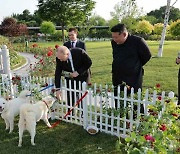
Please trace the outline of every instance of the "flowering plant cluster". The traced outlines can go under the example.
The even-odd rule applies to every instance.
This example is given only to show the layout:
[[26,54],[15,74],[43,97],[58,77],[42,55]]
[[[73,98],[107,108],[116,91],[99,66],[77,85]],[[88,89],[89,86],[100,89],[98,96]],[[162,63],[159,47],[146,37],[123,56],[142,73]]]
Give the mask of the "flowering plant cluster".
[[16,75],[12,77],[12,84],[16,86],[17,86],[18,92],[22,91],[21,77],[18,75]]
[[55,45],[55,49],[54,49],[50,47],[49,47],[45,49],[44,48],[43,54],[42,52],[39,56],[39,54],[35,54],[34,57],[39,61],[34,65],[36,66],[32,66],[32,64],[30,64],[30,74],[34,76],[49,76],[54,75],[55,66],[56,60],[55,58],[56,50],[58,47],[58,45]]
[[[124,151],[126,153],[147,153],[151,154],[158,153],[176,153],[180,152],[180,130],[179,132],[180,124],[180,107],[176,103],[176,99],[174,98],[169,98],[167,97],[164,102],[164,104],[161,103],[161,97],[158,97],[156,102],[155,105],[149,105],[148,108],[148,115],[146,115],[142,114],[139,118],[140,123],[138,127],[134,129],[132,133],[130,133],[130,136],[125,138],[125,140],[121,139],[119,141],[117,145],[117,146],[120,151]],[[157,90],[160,91],[160,85],[156,85]],[[165,108],[162,107],[164,106]]]

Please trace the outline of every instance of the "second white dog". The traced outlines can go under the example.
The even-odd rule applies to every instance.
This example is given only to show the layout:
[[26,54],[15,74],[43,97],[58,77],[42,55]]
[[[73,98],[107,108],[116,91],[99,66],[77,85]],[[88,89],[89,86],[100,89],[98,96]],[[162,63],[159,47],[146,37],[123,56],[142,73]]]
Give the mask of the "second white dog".
[[49,96],[47,96],[41,101],[36,102],[38,103],[32,104],[25,104],[21,106],[20,111],[20,117],[18,126],[19,128],[19,142],[18,146],[21,147],[22,145],[22,138],[24,130],[28,130],[30,134],[31,138],[31,144],[35,146],[34,139],[36,132],[36,122],[42,119],[46,124],[49,127],[51,127],[50,123],[49,123],[47,114],[49,109],[53,104],[55,100],[53,97]]
[[6,102],[3,110],[1,116],[4,120],[6,125],[6,130],[10,128],[9,133],[11,133],[13,131],[14,127],[14,117],[18,115],[19,113],[20,108],[22,104],[26,103],[30,103],[30,99],[26,96],[29,95],[31,92],[27,90],[23,90],[20,94],[19,97],[18,97]]

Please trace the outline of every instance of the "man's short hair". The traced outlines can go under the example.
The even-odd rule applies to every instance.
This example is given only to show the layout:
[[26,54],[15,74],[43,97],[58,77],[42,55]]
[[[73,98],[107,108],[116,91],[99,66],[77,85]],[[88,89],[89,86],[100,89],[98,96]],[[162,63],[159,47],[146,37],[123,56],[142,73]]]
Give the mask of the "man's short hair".
[[73,28],[69,28],[68,32],[72,32],[73,31],[77,33],[78,31],[74,26]]
[[118,24],[116,25],[111,28],[111,32],[119,32],[120,35],[121,33],[127,31],[125,24]]

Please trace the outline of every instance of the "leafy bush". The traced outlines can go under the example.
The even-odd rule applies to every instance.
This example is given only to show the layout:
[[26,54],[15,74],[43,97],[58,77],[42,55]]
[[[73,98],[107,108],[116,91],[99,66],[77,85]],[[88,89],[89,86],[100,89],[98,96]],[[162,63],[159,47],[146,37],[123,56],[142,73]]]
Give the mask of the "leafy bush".
[[[125,138],[125,140],[121,139],[119,141],[117,144],[117,149],[118,147],[121,152],[128,153],[147,153],[151,154],[158,153],[174,153],[179,152],[180,148],[180,130],[179,132],[180,124],[180,106],[177,106],[176,103],[177,100],[173,97],[171,96],[167,97],[165,101],[162,104],[161,99],[161,97],[159,96],[155,104],[156,105],[149,105],[148,108],[148,115],[144,115],[142,114],[139,118],[140,123],[138,127],[139,128],[137,128],[131,132],[130,136]],[[160,89],[157,90],[160,91]]]
[[15,49],[12,45],[11,42],[9,42],[8,38],[4,37],[5,36],[0,36],[0,45],[6,45],[9,50],[10,60],[10,64],[11,68],[15,68],[13,67],[16,66],[22,62],[22,58],[18,55]]
[[174,22],[172,22],[172,24],[170,26],[170,33],[174,36],[180,36],[180,19]]
[[142,34],[151,34],[153,29],[155,28],[148,22],[150,21],[143,20],[142,21],[138,21],[140,22],[138,23],[136,28],[136,32]]

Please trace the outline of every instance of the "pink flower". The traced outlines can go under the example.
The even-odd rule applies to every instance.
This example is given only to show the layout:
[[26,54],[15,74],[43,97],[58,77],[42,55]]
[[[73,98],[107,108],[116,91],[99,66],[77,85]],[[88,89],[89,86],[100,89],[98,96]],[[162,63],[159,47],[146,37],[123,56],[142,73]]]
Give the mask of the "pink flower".
[[160,128],[159,129],[163,131],[165,131],[167,128],[165,124],[162,124]]
[[147,134],[147,135],[144,136],[144,138],[148,141],[155,142],[154,136],[153,138],[152,136]]

